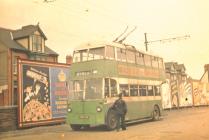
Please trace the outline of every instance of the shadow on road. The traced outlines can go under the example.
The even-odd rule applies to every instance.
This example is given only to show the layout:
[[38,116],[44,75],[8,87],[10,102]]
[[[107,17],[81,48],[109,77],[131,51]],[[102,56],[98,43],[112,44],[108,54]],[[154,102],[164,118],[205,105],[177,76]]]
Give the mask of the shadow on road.
[[[66,124],[61,124],[63,125],[58,125],[46,126],[30,128],[17,130],[15,131],[4,132],[0,133],[0,140],[1,138],[14,137],[20,136],[33,135],[39,135],[43,133],[65,133],[69,132],[74,133],[80,132],[78,133],[87,132],[111,132],[107,130],[106,126],[102,125],[101,126],[97,126],[85,127],[78,131],[73,131],[70,127],[70,126]],[[129,129],[129,128],[137,125],[141,125],[149,123],[155,123],[151,120],[139,120],[141,121],[129,122],[127,124],[127,129]],[[160,120],[162,120],[161,118]]]

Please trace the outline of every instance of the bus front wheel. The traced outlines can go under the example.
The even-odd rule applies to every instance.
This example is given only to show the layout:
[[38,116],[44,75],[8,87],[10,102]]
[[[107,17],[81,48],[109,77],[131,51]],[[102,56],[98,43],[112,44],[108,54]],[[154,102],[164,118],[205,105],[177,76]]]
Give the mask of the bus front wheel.
[[152,113],[152,117],[153,121],[156,121],[160,119],[160,112],[159,107],[155,105]]
[[72,129],[72,130],[77,131],[79,131],[80,130],[82,126],[80,125],[73,124],[71,125],[70,125]]
[[117,120],[115,112],[112,110],[110,110],[107,115],[106,125],[108,130],[114,130],[117,126]]

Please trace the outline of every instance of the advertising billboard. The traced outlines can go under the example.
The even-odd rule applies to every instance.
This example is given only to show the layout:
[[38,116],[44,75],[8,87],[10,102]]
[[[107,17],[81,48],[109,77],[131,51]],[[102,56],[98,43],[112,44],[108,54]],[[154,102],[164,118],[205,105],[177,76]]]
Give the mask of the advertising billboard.
[[70,66],[65,64],[54,63],[38,62],[26,60],[18,60],[18,115],[18,121],[19,127],[27,127],[37,125],[41,125],[60,122],[64,122],[64,119],[67,112],[67,104],[68,84],[67,82],[69,78]]

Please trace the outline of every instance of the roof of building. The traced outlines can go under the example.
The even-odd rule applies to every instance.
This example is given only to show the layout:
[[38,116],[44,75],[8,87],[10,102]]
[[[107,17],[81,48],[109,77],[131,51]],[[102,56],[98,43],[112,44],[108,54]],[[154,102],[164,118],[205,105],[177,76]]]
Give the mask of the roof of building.
[[47,38],[43,32],[40,28],[39,25],[26,25],[28,26],[23,26],[21,29],[15,30],[12,32],[14,40],[15,39],[26,37],[33,34],[35,31],[39,31],[46,41]]
[[45,53],[49,54],[50,55],[58,55],[58,53],[57,53],[51,49],[49,47],[45,46]]
[[14,30],[6,29],[0,27],[0,40],[5,46],[9,48],[14,49],[25,51],[27,51],[27,49],[20,45],[20,44],[13,40],[13,38],[12,31]]
[[175,69],[175,65],[178,63],[176,62],[165,62],[165,68],[170,69],[171,69],[172,65]]
[[[28,50],[20,44],[15,41],[15,39],[26,37],[33,34],[34,32],[38,30],[43,36],[46,40],[47,39],[46,37],[40,28],[39,25],[30,25],[26,26],[23,26],[22,29],[15,30],[7,29],[0,27],[0,41],[7,47],[12,49],[24,51],[28,52],[30,50]],[[45,46],[45,53],[51,55],[57,55],[58,57],[58,53],[57,53],[51,49],[49,47]]]
[[174,64],[174,66],[177,71],[181,71],[182,69],[186,70],[185,66],[183,65],[185,64]]
[[[183,74],[184,74],[186,69],[184,65],[185,64],[179,64],[176,62],[166,62],[165,65],[165,69],[171,72],[172,70],[172,65],[174,69],[174,70],[182,73]],[[181,70],[184,69],[183,71]]]

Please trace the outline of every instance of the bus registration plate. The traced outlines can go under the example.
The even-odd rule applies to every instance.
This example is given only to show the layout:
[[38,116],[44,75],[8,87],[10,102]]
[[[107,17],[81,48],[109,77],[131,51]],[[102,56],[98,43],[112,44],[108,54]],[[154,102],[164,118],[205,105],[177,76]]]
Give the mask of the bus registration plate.
[[82,119],[89,119],[89,116],[87,115],[80,115],[79,118]]

